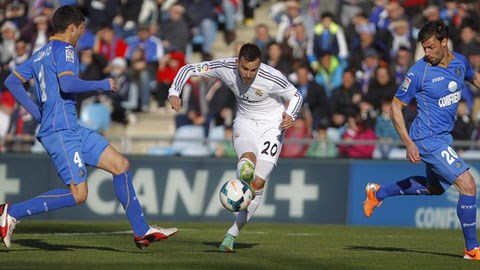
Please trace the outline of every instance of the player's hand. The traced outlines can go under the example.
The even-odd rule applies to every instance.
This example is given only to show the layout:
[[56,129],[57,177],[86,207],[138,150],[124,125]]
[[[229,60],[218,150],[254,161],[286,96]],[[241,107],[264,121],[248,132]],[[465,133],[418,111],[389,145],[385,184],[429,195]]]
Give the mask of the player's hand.
[[173,110],[178,113],[181,108],[181,99],[177,96],[171,95],[173,96],[169,96],[168,98]]
[[406,157],[410,162],[414,163],[418,163],[421,161],[418,149],[416,145],[413,142],[406,145],[407,150]]
[[293,120],[292,116],[288,114],[285,112],[283,112],[282,117],[282,121],[280,127],[280,128],[285,129],[286,129],[290,128],[293,124]]
[[111,90],[115,92],[117,89],[116,81],[112,78],[109,78],[109,81]]

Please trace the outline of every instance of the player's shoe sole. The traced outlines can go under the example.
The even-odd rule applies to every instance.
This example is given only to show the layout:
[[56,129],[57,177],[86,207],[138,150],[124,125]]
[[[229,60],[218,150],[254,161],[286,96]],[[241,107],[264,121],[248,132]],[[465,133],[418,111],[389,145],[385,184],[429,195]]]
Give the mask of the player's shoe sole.
[[178,232],[178,228],[164,228],[152,226],[151,225],[149,229],[143,236],[139,237],[134,236],[134,241],[137,247],[142,250],[149,246],[152,243],[158,241],[165,240],[173,236]]
[[379,184],[369,182],[366,186],[365,188],[366,198],[363,204],[364,213],[366,217],[370,217],[373,213],[375,208],[379,207],[382,203],[382,202],[377,199],[376,196],[376,192],[379,190],[380,186]]
[[233,252],[234,243],[236,238],[235,236],[228,233],[226,235],[225,233],[224,239],[219,247],[219,250],[223,252],[227,252],[228,253]]
[[480,260],[480,247],[477,247],[473,249],[469,251],[467,251],[466,247],[464,250],[464,257],[462,258],[469,260]]
[[4,247],[9,248],[11,247],[11,237],[15,228],[16,224],[20,222],[21,221],[16,221],[16,219],[12,217],[8,214],[8,209],[10,205],[11,204],[3,204],[1,205],[0,206],[0,239],[2,240]]

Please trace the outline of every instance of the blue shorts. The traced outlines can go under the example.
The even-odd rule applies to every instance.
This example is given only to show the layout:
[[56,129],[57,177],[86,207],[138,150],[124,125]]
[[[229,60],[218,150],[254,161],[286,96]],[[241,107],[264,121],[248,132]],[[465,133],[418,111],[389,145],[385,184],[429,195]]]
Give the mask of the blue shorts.
[[428,184],[432,185],[440,183],[445,190],[449,188],[462,173],[469,169],[469,167],[464,160],[460,158],[451,146],[453,140],[450,134],[435,137],[416,141],[415,142],[419,150],[422,161],[426,163],[426,173]]
[[86,165],[97,166],[101,155],[105,149],[109,144],[105,138],[96,132],[84,127],[79,126],[74,130],[70,129],[58,131],[46,136],[38,138],[52,159],[58,175],[67,186],[73,181],[75,185],[85,181],[87,177]]

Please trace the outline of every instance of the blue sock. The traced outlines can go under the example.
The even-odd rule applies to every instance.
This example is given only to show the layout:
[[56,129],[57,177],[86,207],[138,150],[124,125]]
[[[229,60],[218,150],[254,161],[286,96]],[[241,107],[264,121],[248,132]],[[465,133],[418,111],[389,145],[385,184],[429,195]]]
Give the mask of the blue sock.
[[131,174],[130,170],[129,170],[121,174],[113,176],[113,181],[115,192],[124,209],[129,220],[135,236],[142,236],[148,231],[149,227],[145,219],[139,200],[137,199],[135,191],[131,179]]
[[460,194],[459,199],[457,206],[457,215],[460,221],[460,222],[465,240],[467,250],[470,250],[474,248],[479,246],[476,235],[476,196],[471,196]]
[[426,186],[427,178],[423,176],[412,176],[392,184],[380,186],[382,187],[376,192],[376,196],[378,200],[382,200],[388,197],[400,195],[427,195],[429,194]]
[[8,214],[18,220],[26,216],[29,216],[57,209],[74,206],[76,203],[74,198],[70,190],[66,189],[55,189],[47,192],[43,194],[26,201],[19,203],[13,204],[12,203],[8,209]]

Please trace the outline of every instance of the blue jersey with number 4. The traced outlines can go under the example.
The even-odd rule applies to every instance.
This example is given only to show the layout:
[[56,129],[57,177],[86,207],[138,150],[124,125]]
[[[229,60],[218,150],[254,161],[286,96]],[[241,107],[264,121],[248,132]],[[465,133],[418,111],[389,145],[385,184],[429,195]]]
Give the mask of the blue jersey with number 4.
[[70,44],[55,38],[51,38],[49,43],[36,52],[22,65],[17,68],[14,72],[24,83],[32,78],[35,82],[36,94],[42,114],[41,125],[37,136],[42,137],[50,134],[56,131],[68,129],[76,129],[78,125],[77,120],[75,94],[61,91],[59,80],[60,76],[69,75],[78,76],[79,70],[78,58],[74,47]]
[[434,136],[448,134],[452,131],[455,121],[458,104],[461,98],[462,91],[464,88],[465,80],[471,81],[474,76],[474,72],[468,61],[463,55],[454,52],[450,52],[451,60],[447,67],[438,66],[432,66],[423,58],[416,62],[410,69],[396,93],[395,98],[404,105],[408,104],[414,97],[417,102],[418,114],[410,128],[410,136],[414,141],[423,139]]

